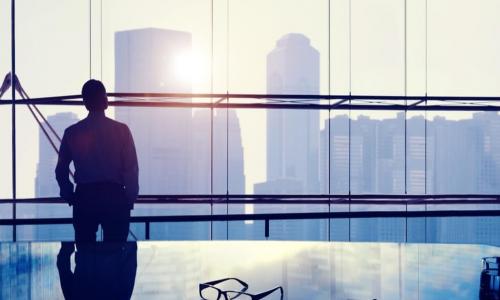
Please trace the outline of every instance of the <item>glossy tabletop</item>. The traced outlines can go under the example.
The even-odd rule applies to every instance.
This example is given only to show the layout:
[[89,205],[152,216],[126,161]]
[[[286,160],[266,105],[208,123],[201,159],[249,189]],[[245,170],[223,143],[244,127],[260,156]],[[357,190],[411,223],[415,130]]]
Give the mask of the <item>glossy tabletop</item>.
[[[483,257],[500,256],[500,248],[481,245],[371,243],[309,242],[239,241],[214,241],[184,242],[157,241],[111,245],[85,246],[75,249],[73,243],[0,243],[0,299],[44,299],[85,298],[109,298],[110,293],[120,294],[119,298],[127,298],[132,293],[132,299],[200,299],[199,284],[225,278],[237,278],[248,284],[247,293],[256,294],[281,286],[284,299],[478,299]],[[222,290],[234,290],[240,288],[235,280],[216,285]],[[280,299],[280,292],[269,294],[265,299]]]

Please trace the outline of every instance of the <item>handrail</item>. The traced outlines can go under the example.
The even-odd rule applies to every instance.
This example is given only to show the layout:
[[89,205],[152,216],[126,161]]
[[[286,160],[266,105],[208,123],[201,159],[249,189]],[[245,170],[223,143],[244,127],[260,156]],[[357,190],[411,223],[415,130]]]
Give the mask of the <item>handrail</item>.
[[[312,194],[302,195],[258,195],[236,194],[232,195],[218,194],[209,194],[191,195],[183,194],[181,195],[142,195],[138,197],[136,204],[231,204],[330,204],[378,205],[441,205],[462,204],[466,205],[471,204],[500,204],[500,195],[492,194],[483,195],[477,194],[454,194],[420,195],[371,194],[363,195],[359,194],[353,195],[316,195]],[[62,204],[66,203],[60,197],[43,197],[41,198],[16,198],[18,204]],[[0,204],[6,204],[13,203],[13,199],[0,199]]]
[[[143,107],[213,108],[254,109],[300,109],[339,110],[393,110],[398,111],[402,110],[409,111],[500,111],[500,105],[491,105],[491,103],[500,104],[500,97],[496,96],[430,96],[374,95],[340,95],[290,94],[253,94],[227,93],[223,94],[195,93],[108,93],[108,96],[118,98],[151,98],[147,100],[109,100],[109,106]],[[0,105],[7,105],[11,104],[20,105],[32,104],[41,105],[73,105],[82,106],[81,95],[67,95],[63,96],[57,96],[34,98],[27,100],[15,100],[9,99],[0,101]],[[209,101],[170,101],[175,98],[182,99],[208,99],[212,98],[231,99],[231,101],[217,103]],[[349,102],[338,102],[331,104],[317,102],[321,100],[349,100]],[[253,102],[235,103],[240,99],[248,99],[261,100],[266,102]],[[280,102],[272,102],[273,99],[279,100],[290,99],[290,101]],[[378,101],[391,101],[391,104],[375,102]],[[483,102],[492,102],[487,105]],[[419,105],[423,103],[427,105]]]
[[[500,216],[500,210],[438,210],[416,211],[408,211],[402,210],[400,211],[362,211],[328,212],[292,213],[276,213],[254,214],[230,214],[200,215],[176,215],[154,216],[131,216],[131,223],[178,222],[203,222],[238,221],[293,220],[335,219],[344,219],[389,218],[410,218],[433,217],[493,217]],[[0,219],[0,225],[44,225],[67,224],[72,224],[72,218],[30,218]]]
[[[500,96],[454,96],[444,95],[440,96],[424,95],[412,95],[408,96],[402,95],[378,95],[334,94],[267,94],[245,93],[161,93],[139,92],[122,93],[116,92],[107,92],[108,97],[130,97],[153,98],[203,98],[207,99],[214,98],[251,99],[271,99],[326,100],[341,100],[345,99],[349,100],[401,100],[418,101],[424,99],[431,101],[457,101],[461,100],[466,101],[500,101]],[[56,101],[80,99],[83,97],[79,94],[67,95],[32,98],[30,100],[41,101]],[[10,99],[6,99],[2,101],[10,101]]]
[[[407,206],[404,210],[380,211],[351,211],[318,212],[284,213],[240,214],[191,215],[174,215],[152,216],[131,216],[131,223],[144,223],[145,227],[145,239],[150,240],[150,229],[151,223],[180,222],[220,222],[249,221],[264,221],[264,237],[269,238],[270,221],[279,220],[306,220],[329,219],[357,219],[380,218],[422,218],[445,217],[500,217],[500,209],[480,210],[408,210]],[[43,225],[72,224],[73,218],[28,218],[0,219],[0,225],[6,226],[35,225]],[[500,204],[497,200],[496,204]],[[182,201],[177,202],[182,204]]]

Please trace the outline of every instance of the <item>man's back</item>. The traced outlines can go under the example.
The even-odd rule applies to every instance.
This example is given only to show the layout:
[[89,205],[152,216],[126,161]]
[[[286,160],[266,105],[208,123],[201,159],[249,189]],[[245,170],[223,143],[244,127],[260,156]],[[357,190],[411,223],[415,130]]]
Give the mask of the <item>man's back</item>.
[[[138,165],[134,142],[129,128],[124,124],[115,121],[106,117],[104,112],[108,106],[107,94],[104,85],[99,81],[91,79],[85,83],[82,89],[83,102],[89,113],[88,117],[66,129],[61,143],[56,171],[56,178],[60,187],[60,194],[73,208],[73,223],[77,245],[83,242],[95,242],[98,225],[102,226],[104,233],[104,241],[126,241],[128,233],[130,220],[130,213],[138,193]],[[70,173],[69,164],[74,161],[75,171],[74,181],[77,185],[76,190],[69,178]]]
[[[137,176],[138,170],[135,149],[131,133],[126,125],[108,118],[104,114],[98,113],[90,113],[88,117],[66,129],[61,146],[60,153],[60,157],[69,159],[73,161],[75,166],[75,182],[78,184],[85,184],[99,182],[110,182],[125,185],[128,198],[136,197],[138,191]],[[64,177],[64,164],[59,169],[59,163],[56,172],[57,178]]]

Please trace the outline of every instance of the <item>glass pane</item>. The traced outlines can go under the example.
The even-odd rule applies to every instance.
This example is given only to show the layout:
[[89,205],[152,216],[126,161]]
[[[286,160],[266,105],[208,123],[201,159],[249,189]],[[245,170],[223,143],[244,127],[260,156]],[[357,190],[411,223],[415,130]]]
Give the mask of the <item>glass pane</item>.
[[[404,2],[396,0],[383,0],[374,2],[358,1],[349,1],[351,8],[351,48],[350,52],[351,72],[351,92],[355,95],[365,94],[380,95],[399,95],[404,93]],[[350,10],[344,11],[347,16]]]
[[[230,222],[229,233],[229,240],[262,240],[266,239],[265,234],[265,221],[246,220],[248,221],[238,221]],[[247,214],[252,214],[248,209],[244,212]],[[232,212],[232,209],[229,210]]]
[[[56,0],[36,1],[21,0],[16,2],[16,72],[21,84],[30,97],[79,94],[83,83],[89,76],[89,25],[89,0],[81,0],[62,3]],[[27,119],[19,118],[20,123],[30,123]],[[37,140],[32,136],[31,141]]]
[[[0,219],[12,219],[12,204],[5,203],[1,203],[1,200],[12,199],[13,195],[12,186],[12,126],[12,117],[11,105],[0,105],[0,146],[0,176]],[[0,0],[0,79],[2,82],[11,69],[11,1],[4,0]],[[12,240],[12,226],[0,226],[0,241],[7,241]],[[1,99],[12,99],[12,90],[10,89],[0,96]]]
[[405,175],[405,122],[404,113],[384,112],[353,111],[351,114],[350,173],[350,191],[354,194],[404,194],[406,186]]
[[237,0],[229,2],[228,39],[228,59],[229,63],[228,76],[228,90],[233,93],[260,93],[289,94],[311,94],[328,93],[328,5],[327,1],[311,3],[303,0],[268,0],[248,1]]
[[[350,0],[338,0],[334,1],[329,1],[330,11],[330,83],[330,94],[348,95],[351,90],[350,79],[350,71],[351,66],[349,58],[351,57],[349,39],[349,28],[350,24],[349,11]],[[328,24],[324,27],[328,28]]]
[[211,2],[207,0],[200,1],[192,0],[179,2],[175,0],[146,2],[135,0],[114,0],[102,2],[102,74],[104,82],[110,86],[110,91],[127,92],[209,92],[211,80]]
[[[0,142],[2,146],[0,149],[0,164],[2,167],[0,170],[0,199],[12,198],[12,147],[12,132],[11,115],[12,117],[11,105],[2,104],[4,105],[0,105]],[[11,36],[10,32],[11,28],[10,21],[10,9],[11,11],[10,1],[2,0],[0,3],[0,73],[0,79],[2,83],[6,75],[10,72],[11,66]],[[1,94],[1,99],[12,99],[12,89],[7,89],[2,96]]]
[[[206,167],[204,159],[209,158],[209,145],[201,144],[193,139],[209,130],[209,128],[197,128],[202,131],[192,135],[193,125],[192,109],[182,108],[125,108],[121,107],[115,109],[115,119],[128,125],[134,138],[140,168],[139,177],[140,194],[146,195],[207,193],[210,191],[207,182],[210,172]],[[207,150],[203,158],[192,159],[197,152]],[[194,148],[195,143],[200,147]]]
[[241,121],[241,131],[244,159],[249,162],[245,167],[246,189],[249,193],[262,194],[319,194],[319,113],[315,111],[289,110],[273,109],[268,111],[258,110],[247,110],[236,112]]
[[[72,224],[51,224],[47,225],[17,225],[17,241],[74,241],[74,232]],[[26,216],[25,209],[22,205],[18,205],[18,211],[23,211],[23,216]],[[43,217],[38,215],[35,217]]]
[[[325,120],[325,128],[321,133],[321,144],[320,153],[322,154],[320,160],[320,173],[322,189],[321,190],[322,193],[328,194],[328,181],[330,185],[330,193],[333,194],[347,195],[349,192],[349,146],[350,142],[349,125],[349,118],[347,114],[343,112],[336,112],[331,115],[330,121]],[[330,148],[330,155],[328,158],[328,145]],[[330,132],[328,132],[328,122],[330,125]],[[328,173],[328,167],[330,164],[330,173]]]
[[[463,0],[458,1],[450,0],[438,0],[428,4],[428,81],[429,95],[467,95],[488,96],[500,94],[500,88],[497,80],[500,76],[500,58],[498,54],[497,34],[500,28],[500,21],[496,13],[500,8],[500,4],[496,1],[487,1],[479,3]],[[446,23],[442,18],[443,14],[447,14]],[[454,13],[449,13],[452,6]],[[461,47],[456,47],[459,43]]]
[[[150,223],[150,239],[155,240],[205,240],[210,238],[210,222],[188,222],[158,222]],[[141,204],[137,202],[132,213],[133,216],[175,216],[198,215],[210,215],[210,206],[198,204]],[[135,236],[139,239],[144,239],[146,229],[144,223],[137,223],[135,227],[131,227],[132,233],[129,237],[129,239]]]
[[427,218],[426,222],[427,236],[427,242],[432,243],[445,243],[478,244],[487,244],[496,246],[500,246],[500,239],[498,236],[497,232],[500,225],[500,217],[441,217],[439,218]]
[[208,240],[210,236],[209,237],[210,226],[210,222],[173,222],[169,223],[151,223],[151,239],[154,240]]

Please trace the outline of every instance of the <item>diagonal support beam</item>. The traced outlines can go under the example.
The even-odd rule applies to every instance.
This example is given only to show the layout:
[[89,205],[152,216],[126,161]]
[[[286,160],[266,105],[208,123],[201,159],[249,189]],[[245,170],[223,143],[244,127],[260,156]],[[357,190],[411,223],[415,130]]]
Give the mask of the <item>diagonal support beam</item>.
[[333,104],[331,106],[332,109],[337,107],[349,100],[350,99],[344,99],[340,100]]
[[408,107],[412,108],[410,107],[415,107],[420,104],[425,102],[427,100],[423,99],[421,100],[420,100],[408,106]]
[[223,97],[221,98],[215,102],[214,101],[214,105],[220,104],[223,100],[227,99],[227,97]]

